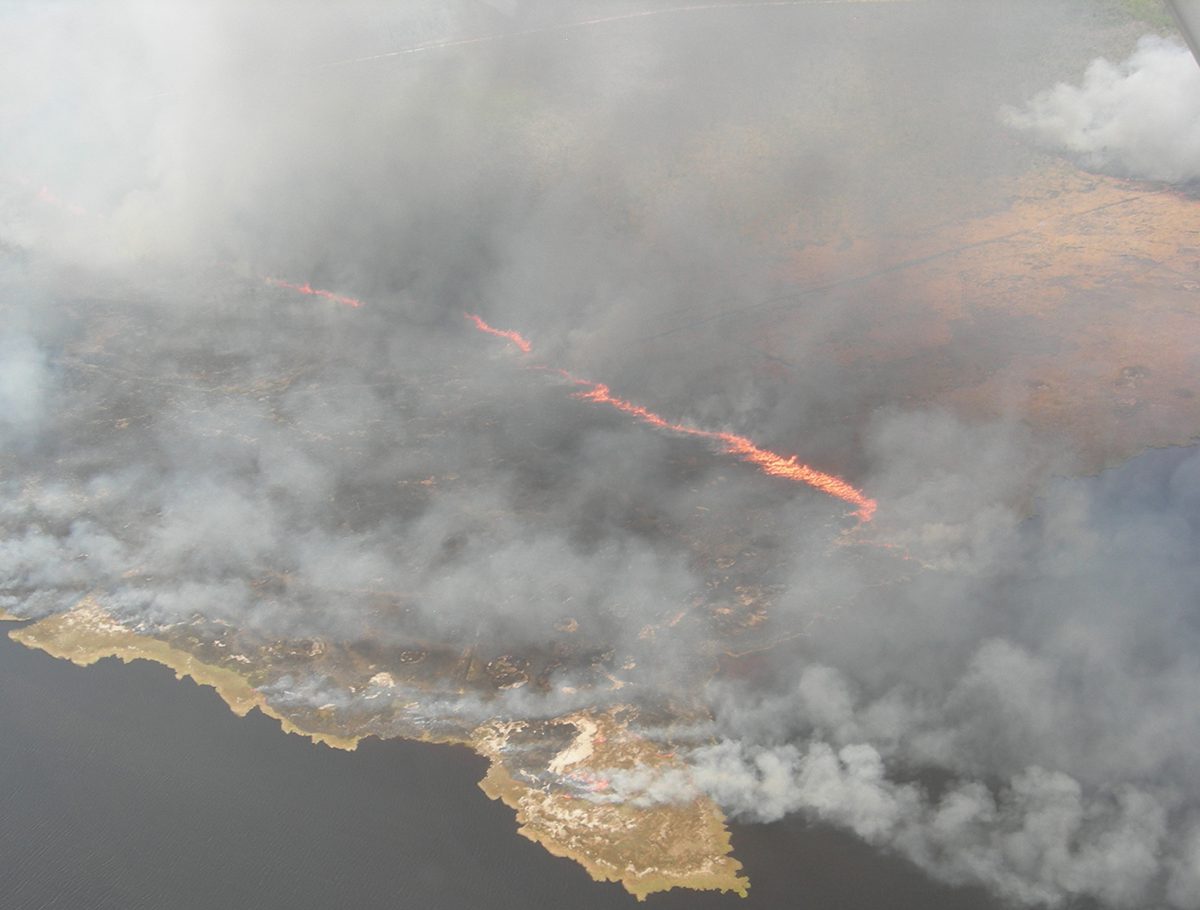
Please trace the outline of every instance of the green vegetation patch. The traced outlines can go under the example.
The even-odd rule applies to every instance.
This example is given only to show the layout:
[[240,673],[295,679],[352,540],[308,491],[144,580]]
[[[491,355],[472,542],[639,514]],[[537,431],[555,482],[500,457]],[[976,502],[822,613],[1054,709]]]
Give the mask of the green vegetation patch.
[[1158,28],[1165,29],[1171,29],[1175,27],[1174,19],[1164,0],[1118,0],[1118,5],[1120,9],[1130,16]]

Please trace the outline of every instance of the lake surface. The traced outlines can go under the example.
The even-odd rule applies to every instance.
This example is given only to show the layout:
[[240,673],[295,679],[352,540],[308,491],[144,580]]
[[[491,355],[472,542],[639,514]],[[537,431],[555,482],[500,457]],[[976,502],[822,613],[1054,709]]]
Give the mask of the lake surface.
[[[7,910],[133,910],[359,908],[611,908],[639,906],[617,885],[593,882],[574,862],[558,859],[516,834],[514,812],[486,798],[476,785],[487,765],[465,749],[395,741],[366,741],[356,753],[337,752],[281,732],[276,723],[256,713],[236,718],[213,692],[147,662],[124,665],[110,659],[86,670],[26,649],[0,634],[0,889]],[[984,910],[990,905],[980,892],[942,888],[899,860],[880,855],[838,832],[790,820],[783,823],[734,827],[734,846],[752,880],[751,898],[679,891],[651,897],[644,906],[664,908],[929,908]]]

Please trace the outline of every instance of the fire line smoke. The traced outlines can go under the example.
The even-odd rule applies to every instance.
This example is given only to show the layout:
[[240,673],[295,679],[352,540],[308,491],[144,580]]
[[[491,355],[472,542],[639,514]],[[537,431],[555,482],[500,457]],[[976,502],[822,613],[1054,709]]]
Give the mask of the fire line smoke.
[[[26,2],[0,8],[0,583],[0,610],[32,618],[63,612],[89,594],[126,627],[153,632],[197,619],[270,641],[324,641],[355,649],[419,639],[536,651],[563,627],[601,653],[654,653],[644,693],[604,693],[606,698],[666,697],[711,671],[713,651],[682,615],[707,585],[692,546],[718,568],[770,557],[772,574],[728,595],[772,598],[761,627],[776,645],[702,690],[710,718],[679,734],[689,769],[671,776],[624,768],[596,798],[663,803],[708,793],[739,818],[773,820],[795,812],[842,827],[952,883],[982,885],[1004,900],[1200,909],[1200,458],[1191,450],[1159,450],[1086,480],[1073,444],[1036,435],[1021,411],[1042,375],[1011,376],[986,415],[932,405],[931,392],[946,375],[979,384],[1017,347],[1064,371],[1076,339],[1101,335],[1123,289],[1084,287],[1089,323],[1051,337],[945,267],[926,288],[903,269],[871,284],[838,281],[907,250],[928,230],[1008,207],[1023,175],[1071,160],[1135,178],[1196,179],[1197,67],[1177,39],[1149,37],[1107,0],[928,0],[918,3],[528,3]],[[536,329],[539,358],[570,367],[570,392],[485,355],[462,315]],[[431,702],[428,711],[544,716],[603,704],[562,675],[546,698],[515,688],[490,705]],[[269,697],[356,711],[362,695],[302,678],[267,681]],[[1130,389],[1158,367],[1150,349],[1138,361],[1086,364],[1101,378],[1130,365],[1111,407],[1133,423],[1145,416]],[[804,459],[855,479],[855,486],[781,455],[802,440]],[[476,328],[530,352],[525,337],[466,316]],[[1019,294],[1052,293],[1026,259]],[[943,321],[902,303],[919,297],[951,314]],[[712,515],[731,520],[725,537],[702,538]],[[846,530],[843,501],[865,520]],[[404,622],[378,608],[383,591]]]
[[[612,395],[607,385],[576,378],[563,371],[558,371],[574,384],[590,387],[587,391],[576,393],[576,398],[608,405],[649,425],[678,434],[721,442],[726,452],[754,465],[766,474],[805,484],[858,507],[856,514],[864,522],[871,520],[878,504],[842,479],[816,470],[799,462],[796,456],[784,456],[761,448],[745,437],[731,433],[704,430],[669,421],[648,409]],[[524,353],[532,351],[532,344],[517,332],[496,329],[474,314],[465,315],[480,331],[508,340]]]

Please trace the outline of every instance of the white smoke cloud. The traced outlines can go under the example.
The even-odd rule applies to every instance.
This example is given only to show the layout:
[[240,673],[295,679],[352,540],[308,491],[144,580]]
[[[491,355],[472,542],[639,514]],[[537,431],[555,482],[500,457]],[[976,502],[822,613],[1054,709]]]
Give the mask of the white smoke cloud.
[[[768,822],[798,812],[851,831],[868,842],[893,849],[933,875],[955,885],[984,885],[1008,900],[1051,906],[1077,896],[1090,896],[1113,906],[1131,906],[1143,899],[1161,872],[1159,857],[1167,845],[1167,809],[1155,795],[1132,787],[1089,797],[1071,776],[1032,765],[995,790],[977,782],[962,782],[935,799],[917,785],[888,779],[880,752],[865,742],[837,748],[823,741],[761,748],[727,740],[691,752],[688,768],[656,773],[645,768],[611,771],[611,798],[642,805],[683,802],[702,794],[712,797],[738,818]],[[1194,848],[1171,860],[1179,868],[1170,881],[1175,906],[1196,907]]]
[[[995,490],[930,479],[926,507],[911,514],[913,553],[930,566],[911,583],[863,598],[773,660],[776,683],[713,682],[708,692],[715,725],[678,734],[694,744],[684,768],[613,770],[611,797],[649,804],[709,795],[737,817],[770,822],[795,812],[851,831],[874,845],[896,852],[947,883],[981,886],[1020,904],[1060,905],[1085,896],[1112,907],[1200,907],[1199,767],[1195,745],[1200,736],[1191,706],[1200,683],[1195,626],[1200,574],[1196,559],[1200,456],[1193,450],[1153,452],[1089,481],[1061,480],[1048,484],[1038,507],[1045,518],[988,520],[1008,543],[999,548],[969,530],[989,509]],[[807,571],[803,596],[848,596],[851,569],[828,557]],[[919,434],[946,449],[987,435],[942,423]],[[902,426],[919,427],[910,416],[880,432],[895,444]],[[939,534],[923,533],[922,522],[941,527]],[[892,464],[895,479],[905,477],[904,464]]]
[[1079,85],[1061,83],[1034,96],[1023,108],[1006,108],[1001,116],[1011,127],[1027,132],[1039,143],[1077,158],[1087,167],[1122,175],[1171,182],[1186,182],[1200,177],[1200,69],[1187,48],[1177,41],[1149,35],[1142,38],[1130,58],[1115,64],[1103,58],[1093,61]]

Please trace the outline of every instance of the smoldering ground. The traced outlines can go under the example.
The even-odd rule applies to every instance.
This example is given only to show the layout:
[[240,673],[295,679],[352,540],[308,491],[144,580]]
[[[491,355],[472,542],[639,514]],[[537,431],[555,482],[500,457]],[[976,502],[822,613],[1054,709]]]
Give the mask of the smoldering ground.
[[[703,789],[751,819],[799,811],[843,825],[951,880],[983,882],[1009,898],[1053,903],[1086,893],[1118,906],[1157,901],[1198,907],[1195,730],[1196,468],[1191,456],[1161,455],[1093,481],[1069,481],[1073,454],[1009,421],[976,421],[923,410],[884,368],[868,375],[838,359],[837,346],[889,305],[848,288],[800,294],[776,269],[783,249],[770,233],[790,210],[806,243],[827,243],[869,227],[883,237],[988,207],[1037,156],[996,115],[1080,74],[1097,54],[1127,55],[1140,30],[1102,4],[1080,2],[860,4],[696,10],[555,30],[599,15],[596,4],[418,4],[6,5],[3,16],[4,152],[0,374],[4,610],[33,617],[67,609],[89,592],[124,623],[150,630],[203,617],[277,639],[486,641],[511,650],[540,645],[569,619],[596,645],[650,654],[656,681],[693,680],[705,634],[685,625],[645,646],[640,631],[702,594],[704,575],[684,542],[702,507],[755,516],[754,547],[777,554],[772,632],[787,640],[752,678],[714,680],[707,692],[713,717],[684,777],[618,780],[629,799],[671,799]],[[571,397],[571,385],[526,364],[568,366],[676,419],[740,433],[849,477],[881,502],[877,536],[851,546],[840,502],[760,476],[695,440],[673,439]],[[758,342],[781,306],[803,308],[812,333],[787,352],[788,382],[772,381]],[[531,358],[469,328],[464,310],[531,337]],[[358,310],[265,284],[271,276],[363,299]],[[337,702],[317,681],[278,680],[290,694]],[[511,37],[390,56],[396,50],[509,32]],[[541,712],[522,691],[497,710]],[[375,609],[378,591],[407,606],[401,615]],[[951,777],[937,792],[920,783],[931,768]]]

